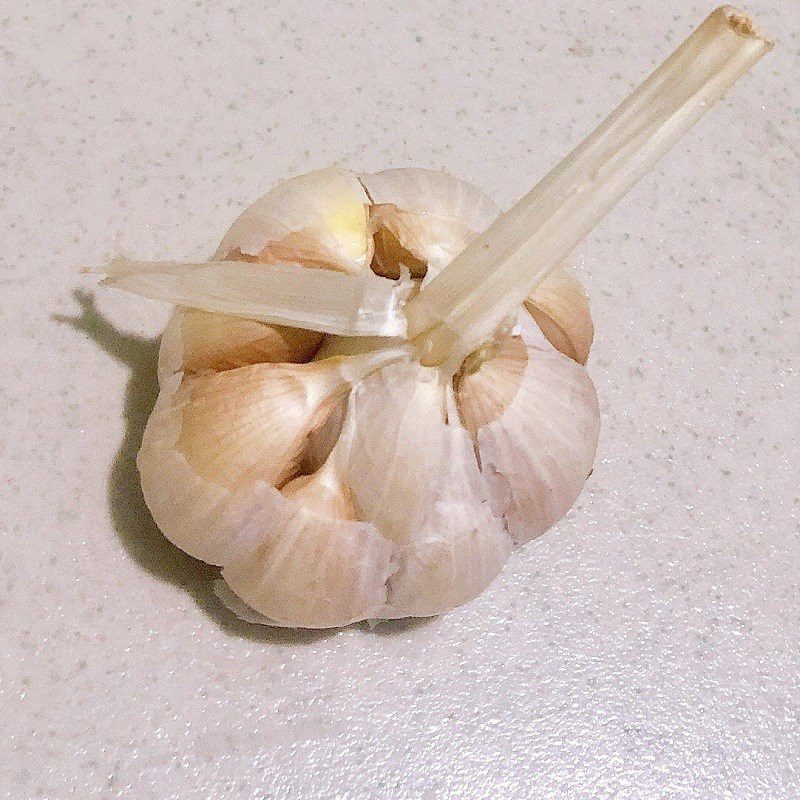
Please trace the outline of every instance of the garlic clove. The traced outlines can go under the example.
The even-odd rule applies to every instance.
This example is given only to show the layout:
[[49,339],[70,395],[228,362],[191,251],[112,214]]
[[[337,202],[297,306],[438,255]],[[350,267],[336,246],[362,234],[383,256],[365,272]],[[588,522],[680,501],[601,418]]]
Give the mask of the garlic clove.
[[186,382],[187,401],[184,407],[177,446],[197,475],[208,481],[233,489],[258,480],[279,487],[298,470],[307,437],[315,429],[322,425],[333,408],[337,390],[341,393],[347,386],[337,368],[326,361],[302,365],[258,364],[218,373],[198,376]]
[[435,501],[443,475],[446,430],[443,388],[437,370],[424,368],[407,359],[389,365],[366,377],[351,393],[350,427],[342,434],[348,446],[339,448],[340,470],[347,484],[352,487],[354,500],[360,517],[375,523],[385,536],[393,541],[403,541],[412,529],[419,527]]
[[540,283],[524,303],[525,309],[530,313],[552,345],[558,350],[582,365],[586,364],[593,339],[594,331],[587,294],[579,280],[569,273],[561,270],[552,273]]
[[465,428],[474,436],[480,428],[497,419],[511,403],[518,393],[528,360],[527,347],[521,337],[511,335],[507,332],[501,332],[485,345],[467,357],[454,379],[459,417]]
[[411,276],[416,279],[424,277],[428,266],[427,261],[419,252],[418,243],[420,236],[418,216],[411,213],[402,211],[392,204],[371,206],[370,213],[370,228],[373,234],[374,250],[372,269],[378,275],[393,279],[399,278],[401,271],[401,265],[407,267]]
[[392,278],[399,278],[401,265],[406,266],[413,277],[429,280],[458,254],[474,236],[490,224],[494,216],[494,205],[479,189],[444,172],[425,169],[401,168],[360,176],[373,204],[370,210],[370,228],[375,238],[375,251],[372,267],[377,274]]
[[145,430],[137,460],[144,497],[154,519],[167,538],[190,555],[213,564],[223,565],[225,551],[252,514],[251,501],[256,485],[281,485],[294,476],[314,446],[308,435],[323,430],[328,416],[337,413],[337,399],[366,372],[398,354],[387,352],[294,365],[259,364],[219,373],[188,377],[180,373],[166,378]]
[[258,512],[263,535],[254,549],[241,549],[221,573],[234,594],[255,611],[282,627],[330,628],[375,618],[386,603],[386,580],[391,569],[390,557],[391,545],[378,533],[373,525],[314,516],[298,506],[284,509],[282,513],[265,515],[260,507]]
[[351,172],[335,166],[284,180],[246,209],[233,223],[220,244],[213,260],[233,259],[266,263],[293,262],[350,272],[360,272],[368,269],[372,255],[372,240],[367,227],[369,199],[357,176]]
[[329,460],[312,474],[299,476],[288,483],[281,490],[283,495],[319,515],[354,521],[357,519],[352,493],[341,481]]
[[413,278],[425,278],[429,270],[433,274],[442,268],[465,247],[475,234],[458,221],[403,210],[392,204],[372,206],[370,217],[370,225],[374,235],[375,247],[372,268],[376,274],[393,279],[400,278],[402,265],[408,268]]
[[257,363],[269,363],[285,362],[300,363],[310,360],[323,338],[322,334],[298,328],[276,326],[227,314],[203,311],[198,309],[178,308],[173,312],[164,331],[159,356],[159,379],[182,370],[188,373],[228,370]]
[[594,388],[586,369],[556,350],[531,325],[522,322],[518,336],[505,335],[514,342],[501,343],[498,351],[507,362],[517,360],[524,345],[524,366],[520,380],[518,363],[505,371],[490,359],[457,385],[457,403],[464,424],[475,435],[482,471],[489,483],[496,511],[502,514],[514,542],[524,543],[544,532],[563,516],[577,498],[592,469],[599,435],[599,406]]
[[435,502],[428,516],[403,544],[395,556],[399,568],[388,580],[387,607],[381,611],[381,618],[435,615],[459,606],[480,594],[497,576],[510,555],[512,543],[501,517],[493,513],[489,489],[479,469],[470,435],[454,421],[458,419],[451,388],[448,392],[449,407],[443,474]]
[[145,429],[137,461],[144,498],[155,522],[167,538],[178,547],[196,558],[215,565],[222,564],[222,555],[236,529],[235,520],[226,525],[221,518],[231,505],[232,492],[224,486],[210,482],[196,474],[177,445],[181,432],[183,411],[190,398],[190,389],[183,381],[183,376],[179,373],[165,378],[156,403]]
[[229,488],[199,476],[177,445],[181,433],[183,412],[189,400],[191,380],[183,384],[178,374],[166,381],[147,427],[138,460],[144,496],[158,526],[173,543],[195,557],[223,567],[223,576],[237,598],[234,602],[222,587],[217,588],[234,612],[251,621],[282,626],[318,628],[333,627],[375,616],[386,603],[386,581],[391,570],[391,545],[373,526],[336,515],[337,506],[346,512],[346,505],[336,495],[346,499],[346,490],[337,491],[330,472],[321,469],[318,479],[296,479],[285,486],[283,492],[262,481]]
[[370,524],[314,513],[295,499],[287,498],[266,484],[256,484],[249,498],[250,521],[240,527],[238,536],[227,549],[222,576],[230,589],[250,608],[281,626],[316,628],[336,627],[376,616],[386,603],[386,582],[393,568],[391,562],[392,545]]
[[450,414],[440,372],[408,361],[397,361],[366,377],[350,398],[350,424],[342,434],[347,444],[336,447],[340,474],[352,490],[353,503],[360,518],[370,521],[395,547],[393,559],[398,571],[389,578],[387,605],[378,615],[382,618],[431,615],[443,612],[479,594],[495,577],[510,552],[511,542],[500,517],[492,515],[488,488],[480,473],[469,434],[460,426],[454,409]]

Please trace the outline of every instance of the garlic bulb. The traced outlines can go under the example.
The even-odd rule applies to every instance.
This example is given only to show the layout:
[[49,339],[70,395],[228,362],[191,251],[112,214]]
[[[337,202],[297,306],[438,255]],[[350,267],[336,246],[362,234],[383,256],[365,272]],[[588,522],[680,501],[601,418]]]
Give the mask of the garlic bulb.
[[118,259],[109,266],[106,283],[178,305],[164,333],[159,361],[160,395],[147,426],[138,460],[145,499],[163,533],[185,552],[222,568],[216,595],[243,619],[272,625],[326,628],[361,620],[436,615],[478,596],[501,570],[512,548],[543,533],[566,513],[592,470],[599,434],[599,406],[586,364],[594,333],[586,294],[577,279],[560,269],[565,256],[646,170],[770,45],[738,11],[721,7],[594,133],[511,209],[492,222],[492,205],[479,190],[442,172],[418,169],[389,170],[364,177],[336,167],[285,181],[246,210],[232,225],[211,261],[199,264],[147,263]]
[[[516,381],[517,364],[496,370],[502,359],[489,358],[471,379],[421,365],[410,347],[393,338],[328,336],[320,348],[320,333],[185,307],[174,312],[162,340],[160,364],[162,390],[147,427],[138,460],[144,493],[157,524],[174,543],[196,557],[223,567],[220,595],[245,616],[278,625],[313,627],[338,626],[357,620],[436,614],[477,596],[499,572],[514,545],[505,515],[507,486],[495,491],[475,451],[481,426],[463,410],[465,396],[487,397],[503,382]],[[422,193],[413,192],[415,214],[414,230],[426,231],[420,242],[410,240],[426,274],[429,257],[444,267],[451,240],[440,241],[444,219],[463,236],[475,236],[476,216],[454,217],[467,198],[485,208],[490,205],[477,190],[441,172],[398,169],[398,186],[429,187],[438,213],[426,229]],[[586,370],[555,351],[543,337],[530,351],[537,360],[546,353],[558,357],[555,373],[578,371],[591,388]],[[587,453],[594,454],[600,418],[590,392],[586,412],[595,422],[584,443]],[[523,408],[529,399],[510,391],[508,406],[533,425],[535,419]],[[389,194],[394,171],[380,173],[381,195],[401,202],[401,193]],[[565,510],[574,498],[572,483],[566,494],[553,487]],[[488,371],[494,370],[488,393],[476,384]],[[455,194],[449,211],[444,201],[451,190]],[[310,271],[322,269],[316,261],[303,266]],[[521,308],[520,315],[535,328],[532,318]],[[372,231],[373,206],[366,207]],[[589,471],[578,465],[582,483]],[[565,329],[570,323],[553,312]]]

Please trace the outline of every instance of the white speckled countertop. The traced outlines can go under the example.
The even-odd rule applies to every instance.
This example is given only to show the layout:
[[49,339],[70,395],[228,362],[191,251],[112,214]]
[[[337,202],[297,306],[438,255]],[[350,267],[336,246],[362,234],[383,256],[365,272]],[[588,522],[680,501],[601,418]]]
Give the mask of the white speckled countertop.
[[336,633],[296,633],[248,627],[219,607],[211,592],[212,571],[168,545],[153,525],[140,496],[133,458],[155,391],[154,363],[164,307],[93,288],[77,270],[119,252],[190,259],[210,252],[237,211],[281,177],[335,161],[366,170],[405,165],[444,167],[510,203],[575,143],[701,20],[710,7],[679,2],[589,3],[211,2],[57,3],[9,1],[0,10],[0,230],[0,390],[0,795],[4,798],[287,799],[580,798],[786,798],[800,798],[800,607],[798,197],[800,27],[793,0],[753,3],[748,9],[779,44],[580,248],[576,264],[591,291],[598,335],[590,367],[601,398],[604,427],[597,467],[575,509],[549,534],[516,554],[491,590],[467,606],[434,621],[353,627]]

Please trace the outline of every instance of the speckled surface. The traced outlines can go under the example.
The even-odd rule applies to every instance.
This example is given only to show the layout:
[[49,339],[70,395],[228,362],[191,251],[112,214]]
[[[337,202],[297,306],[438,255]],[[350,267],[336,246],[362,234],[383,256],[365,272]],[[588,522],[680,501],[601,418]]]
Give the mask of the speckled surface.
[[142,504],[132,461],[153,396],[156,340],[166,309],[117,294],[96,295],[77,270],[119,252],[190,259],[209,253],[236,212],[280,177],[335,161],[366,170],[395,165],[443,166],[510,203],[595,124],[709,9],[672,0],[636,4],[502,3],[225,3],[11,3],[0,8],[0,224],[2,231],[0,310],[0,494],[2,521],[0,596],[0,795],[4,798],[409,798],[796,798],[800,796],[800,597],[798,331],[798,25],[792,0],[754,3],[749,9],[779,44],[582,246],[576,263],[590,288],[598,332],[591,368],[601,398],[604,425],[597,467],[576,507],[553,531],[515,555],[490,593],[435,621],[311,634],[273,632],[240,624],[218,607],[210,590],[212,572],[164,542]]

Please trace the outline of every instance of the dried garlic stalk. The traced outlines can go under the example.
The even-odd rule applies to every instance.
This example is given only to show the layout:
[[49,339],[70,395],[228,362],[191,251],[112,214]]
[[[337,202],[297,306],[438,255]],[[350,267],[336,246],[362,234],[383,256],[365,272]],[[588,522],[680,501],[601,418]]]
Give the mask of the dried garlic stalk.
[[248,208],[232,226],[212,260],[203,264],[147,263],[118,259],[110,265],[105,283],[177,305],[163,337],[159,362],[160,395],[146,429],[138,461],[145,498],[164,535],[187,552],[223,569],[217,595],[247,620],[282,626],[331,627],[362,620],[439,614],[478,595],[499,572],[513,546],[539,536],[571,507],[593,466],[599,427],[598,400],[585,367],[594,332],[585,293],[578,280],[559,269],[568,253],[695,120],[772,46],[738,10],[719,8],[593,133],[512,208],[493,222],[492,206],[477,189],[444,173],[418,169],[391,170],[363,177],[335,167],[285,181]]

